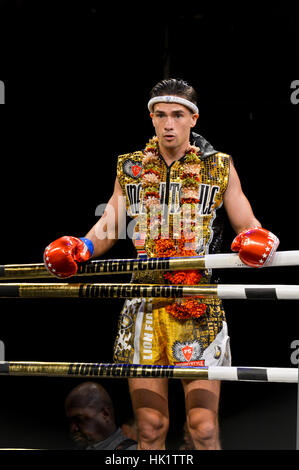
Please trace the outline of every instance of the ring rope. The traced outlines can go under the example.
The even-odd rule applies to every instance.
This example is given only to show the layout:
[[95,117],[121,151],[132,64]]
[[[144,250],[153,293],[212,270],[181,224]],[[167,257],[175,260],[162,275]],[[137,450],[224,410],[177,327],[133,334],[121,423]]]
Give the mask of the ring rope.
[[237,299],[260,300],[299,300],[299,285],[258,285],[218,284],[205,284],[192,286],[186,285],[166,285],[144,284],[102,284],[92,283],[88,284],[78,283],[2,283],[0,286],[0,298],[88,298],[92,299],[111,298],[161,298],[166,299],[193,296],[201,298]]
[[42,362],[18,362],[11,361],[7,362],[0,362],[0,375],[5,376],[35,376],[58,377],[74,377],[125,378],[159,378],[190,379],[230,381],[278,382],[283,383],[298,383],[298,368],[292,368],[240,367],[227,367],[223,366],[207,367],[196,367],[164,365],[115,364],[101,363]]
[[[113,259],[97,260],[79,264],[76,276],[88,276],[114,274],[132,273],[138,271],[168,271],[177,270],[210,269],[243,268],[249,268],[249,266],[244,264],[240,259],[237,253],[224,253],[222,254],[212,254],[203,256],[164,258]],[[49,272],[43,263],[37,263],[35,264],[9,264],[0,266],[0,280],[14,279],[55,278],[55,276]],[[274,254],[269,262],[263,267],[292,266],[299,266],[299,251],[281,251]]]

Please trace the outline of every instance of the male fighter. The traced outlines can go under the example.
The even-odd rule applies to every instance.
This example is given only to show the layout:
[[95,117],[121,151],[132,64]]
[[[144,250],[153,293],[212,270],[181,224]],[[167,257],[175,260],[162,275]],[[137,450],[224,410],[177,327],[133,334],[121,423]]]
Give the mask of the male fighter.
[[[267,263],[277,248],[279,241],[277,237],[263,228],[254,215],[250,204],[242,190],[239,178],[229,155],[216,151],[204,138],[192,131],[199,117],[195,90],[183,80],[169,79],[160,82],[152,89],[148,106],[156,136],[148,142],[144,150],[119,156],[114,191],[104,214],[84,238],[65,236],[51,243],[45,250],[44,258],[47,269],[60,278],[75,275],[78,263],[93,257],[99,257],[108,251],[116,241],[119,226],[124,224],[126,213],[136,221],[133,238],[139,256],[155,257],[172,256],[189,256],[219,252],[221,243],[220,211],[224,208],[231,224],[237,235],[232,244],[232,250],[239,252],[240,259],[249,266],[259,267]],[[168,300],[156,299],[134,299],[126,301],[119,320],[119,329],[114,348],[114,361],[120,363],[222,366],[231,364],[231,358],[227,325],[221,299],[203,299],[185,298]],[[128,383],[138,427],[138,449],[164,449],[169,423],[167,378],[131,378]],[[187,425],[196,449],[220,449],[218,425],[218,411],[220,388],[220,381],[182,380],[185,397]],[[137,274],[132,277],[134,282],[158,284],[195,284],[211,282],[211,271],[207,271]],[[123,212],[119,210],[119,201],[125,201]]]

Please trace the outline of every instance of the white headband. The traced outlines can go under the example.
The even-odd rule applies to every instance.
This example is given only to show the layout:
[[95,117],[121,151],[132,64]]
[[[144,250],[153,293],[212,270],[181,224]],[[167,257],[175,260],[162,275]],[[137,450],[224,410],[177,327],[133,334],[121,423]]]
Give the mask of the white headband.
[[198,114],[199,112],[198,108],[195,104],[188,100],[177,96],[173,96],[173,95],[169,96],[163,95],[165,96],[158,96],[151,99],[148,103],[148,108],[151,113],[152,113],[154,104],[162,102],[169,103],[176,103],[181,104],[185,106],[190,109],[193,113]]

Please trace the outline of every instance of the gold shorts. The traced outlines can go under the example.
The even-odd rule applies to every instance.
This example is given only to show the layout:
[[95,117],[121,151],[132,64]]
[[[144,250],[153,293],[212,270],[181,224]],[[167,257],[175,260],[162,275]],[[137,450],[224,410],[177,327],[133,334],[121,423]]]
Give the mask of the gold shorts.
[[179,365],[210,366],[231,365],[231,357],[228,333],[224,310],[220,299],[205,299],[201,301],[207,305],[206,313],[198,319],[178,320],[168,314],[165,308],[166,302],[155,299],[133,299],[126,301],[121,313],[118,326],[118,332],[114,347],[114,362],[119,363],[158,365]]

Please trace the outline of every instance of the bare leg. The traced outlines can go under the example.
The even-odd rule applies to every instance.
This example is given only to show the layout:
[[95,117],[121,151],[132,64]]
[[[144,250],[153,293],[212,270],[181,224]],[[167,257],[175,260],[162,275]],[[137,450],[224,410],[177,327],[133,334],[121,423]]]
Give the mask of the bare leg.
[[150,449],[161,450],[165,449],[165,442],[168,430],[169,424],[168,397],[168,379],[129,379],[129,388],[135,416],[137,421],[138,435],[138,449],[152,450]]
[[182,380],[185,395],[187,424],[195,449],[208,450],[220,450],[218,414],[220,391],[220,381],[187,380]]

